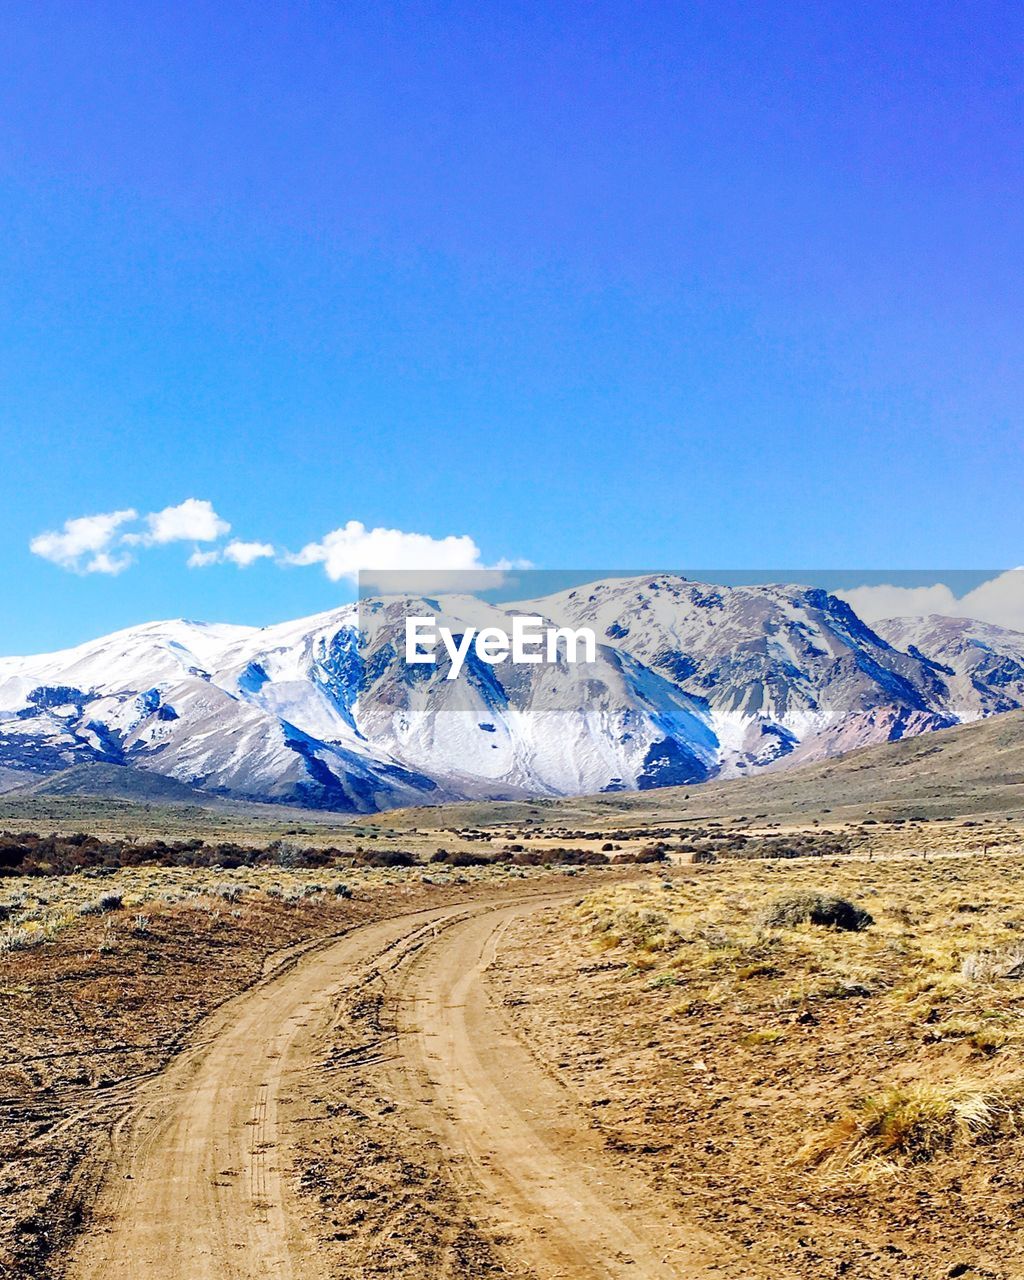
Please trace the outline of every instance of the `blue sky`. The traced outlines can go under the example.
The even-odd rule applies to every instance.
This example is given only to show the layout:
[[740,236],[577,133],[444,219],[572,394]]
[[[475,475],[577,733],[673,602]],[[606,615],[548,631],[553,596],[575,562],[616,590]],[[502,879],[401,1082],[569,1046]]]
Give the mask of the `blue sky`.
[[[447,552],[484,564],[524,559],[540,566],[1007,566],[1019,564],[1024,316],[1024,99],[1020,61],[1024,11],[1012,4],[573,4],[69,3],[11,1],[4,9],[0,83],[0,447],[5,511],[0,556],[6,595],[0,653],[58,647],[138,620],[180,615],[260,623],[323,609],[352,593],[344,569],[364,548],[351,523],[460,542]],[[106,548],[70,557],[68,541],[31,542],[76,518],[130,510]],[[231,541],[274,549],[242,569],[222,552]],[[232,528],[200,542],[186,535],[219,522]]]

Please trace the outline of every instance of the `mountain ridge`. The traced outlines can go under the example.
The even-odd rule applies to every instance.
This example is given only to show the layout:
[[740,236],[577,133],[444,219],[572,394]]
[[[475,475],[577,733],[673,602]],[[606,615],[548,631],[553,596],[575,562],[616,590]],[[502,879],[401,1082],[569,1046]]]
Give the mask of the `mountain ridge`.
[[[786,585],[724,587],[663,574],[605,580],[531,601],[496,605],[458,594],[423,600],[385,596],[262,628],[174,619],[142,624],[60,652],[0,660],[0,789],[12,789],[86,762],[124,766],[168,777],[201,794],[354,812],[421,804],[642,790],[776,770],[1024,706],[1024,634],[961,619],[894,619],[868,626],[845,601],[819,588]],[[594,664],[496,668],[471,660],[458,680],[448,682],[443,658],[436,667],[408,668],[400,658],[405,615],[418,609],[434,612],[457,628],[506,622],[514,612],[529,611],[558,625],[593,625],[599,642]]]

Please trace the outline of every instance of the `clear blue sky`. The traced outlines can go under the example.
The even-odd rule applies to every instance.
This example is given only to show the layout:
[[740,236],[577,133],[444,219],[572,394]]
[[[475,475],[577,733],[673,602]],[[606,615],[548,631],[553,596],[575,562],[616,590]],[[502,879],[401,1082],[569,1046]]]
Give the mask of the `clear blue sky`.
[[[276,563],[347,523],[474,540],[483,562],[522,557],[539,566],[1004,565],[1020,564],[1024,365],[1024,12],[1018,3],[873,4],[475,3],[9,2],[0,21],[0,434],[4,654],[56,647],[140,620],[179,615],[261,623],[326,608],[351,592],[323,566]],[[73,518],[134,508],[139,514],[124,572],[77,573],[29,550],[30,539]],[[190,498],[206,502],[233,528],[217,542],[153,541],[145,516]],[[275,548],[250,566],[185,564],[194,549],[222,549],[228,536]]]

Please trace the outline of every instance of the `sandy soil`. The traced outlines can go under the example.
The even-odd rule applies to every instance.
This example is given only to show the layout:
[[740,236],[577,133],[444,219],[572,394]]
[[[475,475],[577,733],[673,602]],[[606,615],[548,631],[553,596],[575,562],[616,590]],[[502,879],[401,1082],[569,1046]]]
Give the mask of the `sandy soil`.
[[[154,907],[141,929],[131,907],[114,919],[85,917],[37,948],[7,955],[0,995],[9,1040],[0,1079],[4,1112],[0,1276],[81,1280],[457,1280],[703,1277],[892,1280],[1021,1280],[1024,1252],[1015,1229],[1024,1195],[1024,1011],[1015,977],[1024,913],[1019,854],[809,860],[640,869],[433,884],[417,875],[361,882],[354,900],[272,898],[257,876],[241,899],[196,898]],[[855,1161],[811,1165],[799,1152],[869,1097],[929,1084],[941,1101],[966,1082],[996,1109],[970,1134],[934,1129],[928,1148]],[[807,924],[765,932],[763,906],[814,883],[862,902],[875,922],[848,934]],[[123,874],[156,892],[171,872]]]
[[[140,1117],[141,1099],[156,1099],[154,1116],[167,1110],[163,1073],[172,1062],[179,1073],[208,1039],[220,1008],[247,989],[262,990],[267,980],[290,971],[300,956],[363,925],[484,896],[513,899],[531,891],[531,882],[472,870],[443,884],[415,873],[353,872],[354,898],[336,897],[331,890],[336,872],[220,872],[215,875],[157,868],[121,872],[99,880],[74,877],[5,882],[5,890],[26,902],[37,922],[19,928],[34,944],[4,949],[0,966],[0,1021],[4,1034],[0,1055],[0,1275],[6,1280],[41,1280],[61,1275],[70,1244],[92,1222],[97,1187]],[[126,907],[109,913],[78,915],[78,908],[102,891],[124,892]],[[278,1030],[259,1023],[251,1052],[260,1052],[259,1034]],[[560,873],[549,880],[560,889],[570,882]],[[309,1173],[304,1186],[310,1194],[315,1176]],[[320,888],[311,896],[297,889]]]
[[[799,1158],[805,1144],[855,1113],[860,1101],[919,1086],[970,1087],[1016,1111],[1024,1082],[1023,1010],[1018,981],[962,974],[970,955],[1017,955],[1023,893],[1017,856],[794,865],[728,864],[676,874],[675,886],[651,876],[643,887],[600,890],[586,900],[594,907],[547,909],[510,925],[489,978],[504,994],[518,1035],[599,1129],[609,1161],[624,1160],[651,1180],[661,1205],[732,1245],[733,1257],[715,1275],[794,1275],[810,1280],[937,1280],[945,1276],[1015,1280],[1024,1276],[1024,1246],[1017,1226],[1024,1201],[1024,1132],[1014,1114],[977,1139],[955,1137],[906,1154],[894,1145],[884,1159],[819,1168]],[[808,926],[746,946],[741,921],[776,896],[811,883],[867,903],[877,922],[866,933],[843,934]],[[618,923],[623,942],[590,931],[595,911]],[[664,899],[677,939],[658,942]],[[653,949],[629,936],[629,929],[651,930]]]
[[[484,979],[497,942],[508,925],[558,898],[532,896],[525,901],[458,904],[362,927],[343,939],[304,954],[288,969],[232,1001],[204,1024],[201,1037],[141,1093],[131,1117],[116,1133],[116,1156],[94,1214],[94,1226],[73,1255],[71,1280],[206,1280],[399,1274],[409,1277],[499,1274],[546,1277],[702,1276],[722,1256],[719,1244],[666,1209],[640,1174],[608,1158],[587,1117],[522,1044]],[[360,1189],[359,1129],[369,1124],[381,1186]],[[399,1120],[377,1127],[366,1111],[375,1098],[377,1111]],[[419,1212],[409,1212],[409,1195],[421,1197]],[[424,1152],[433,1148],[432,1170],[423,1168]]]

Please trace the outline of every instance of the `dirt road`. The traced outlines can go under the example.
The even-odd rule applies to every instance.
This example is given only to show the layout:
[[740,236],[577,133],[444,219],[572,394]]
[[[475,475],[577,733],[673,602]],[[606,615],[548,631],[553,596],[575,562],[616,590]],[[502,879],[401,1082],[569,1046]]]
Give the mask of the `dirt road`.
[[[475,902],[389,919],[312,949],[226,1005],[203,1024],[201,1037],[145,1088],[139,1105],[115,1135],[115,1159],[96,1206],[93,1224],[69,1262],[70,1280],[313,1280],[365,1273],[341,1251],[326,1262],[294,1184],[293,1157],[302,1137],[291,1097],[323,1069],[324,1044],[333,1037],[334,1059],[373,1057],[406,1132],[438,1145],[444,1176],[467,1220],[484,1228],[513,1270],[543,1277],[681,1277],[707,1275],[717,1253],[713,1241],[681,1225],[636,1173],[612,1162],[558,1080],[547,1075],[515,1035],[485,979],[488,962],[509,920],[558,899],[538,895],[516,902]],[[343,1011],[371,990],[380,991],[390,1011],[381,1043],[345,1043]],[[433,1272],[406,1268],[409,1277]]]

